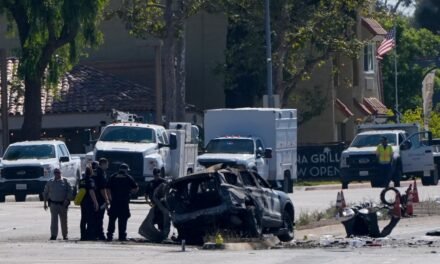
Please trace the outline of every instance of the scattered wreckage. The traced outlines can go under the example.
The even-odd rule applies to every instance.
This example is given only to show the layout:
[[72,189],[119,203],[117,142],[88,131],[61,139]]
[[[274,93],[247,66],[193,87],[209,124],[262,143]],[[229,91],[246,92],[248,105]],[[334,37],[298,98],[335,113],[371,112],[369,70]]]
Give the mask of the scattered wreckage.
[[203,171],[173,180],[161,191],[156,189],[163,194],[158,194],[154,202],[161,210],[151,209],[146,219],[139,229],[139,233],[151,241],[160,242],[168,237],[170,224],[168,218],[170,218],[179,235],[178,239],[190,244],[202,244],[204,236],[225,231],[240,237],[259,237],[263,234],[274,234],[282,241],[291,241],[294,237],[294,205],[286,193],[272,189],[265,179],[253,171],[244,169],[226,168],[219,166],[214,166]]

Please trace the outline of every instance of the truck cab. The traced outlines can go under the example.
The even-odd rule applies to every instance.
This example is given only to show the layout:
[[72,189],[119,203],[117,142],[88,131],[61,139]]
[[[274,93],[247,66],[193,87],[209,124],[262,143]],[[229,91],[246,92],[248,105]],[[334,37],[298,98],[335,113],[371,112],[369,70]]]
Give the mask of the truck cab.
[[347,188],[349,183],[353,181],[370,181],[373,187],[381,187],[380,184],[382,175],[379,175],[376,153],[377,146],[379,145],[382,137],[386,137],[393,150],[392,169],[392,174],[391,178],[395,186],[400,186],[400,182],[403,176],[421,176],[424,183],[430,181],[429,179],[437,177],[437,170],[434,161],[433,149],[430,138],[430,132],[419,132],[419,127],[415,124],[386,124],[384,125],[377,125],[363,126],[359,127],[358,133],[348,148],[342,152],[341,156],[340,169],[342,188]]
[[8,146],[1,161],[0,168],[0,202],[5,202],[5,195],[14,195],[16,201],[25,201],[28,194],[38,194],[42,201],[42,193],[46,184],[54,176],[52,171],[56,168],[60,169],[63,177],[66,178],[73,187],[78,185],[81,173],[81,162],[79,158],[71,156],[64,142],[55,140],[41,140],[39,141],[27,141],[14,143]]
[[216,164],[221,163],[234,166],[239,165],[267,176],[269,167],[268,162],[265,160],[272,158],[272,150],[264,147],[263,142],[260,138],[256,137],[226,136],[216,138],[209,141],[205,149],[203,154],[198,157],[198,164],[204,167],[209,167]]

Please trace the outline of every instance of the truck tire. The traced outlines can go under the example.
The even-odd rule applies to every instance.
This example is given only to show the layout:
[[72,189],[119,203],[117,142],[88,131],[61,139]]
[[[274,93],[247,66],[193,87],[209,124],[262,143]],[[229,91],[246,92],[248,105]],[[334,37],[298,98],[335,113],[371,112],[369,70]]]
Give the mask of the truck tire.
[[5,195],[1,193],[0,194],[0,203],[4,203],[5,201]]
[[286,193],[292,193],[293,190],[291,190],[291,175],[289,170],[288,170],[284,172],[283,187],[283,191]]
[[434,185],[438,185],[439,178],[438,173],[438,165],[436,165],[435,170],[431,176],[427,177],[422,176],[421,179],[423,187],[424,186]]
[[382,187],[383,183],[382,185],[382,182],[376,179],[373,179],[369,182],[371,183],[371,187],[374,188],[378,188]]
[[346,182],[342,182],[342,189],[348,189],[348,184],[350,183]]
[[294,239],[294,226],[292,212],[290,212],[287,208],[284,210],[283,217],[283,228],[287,229],[287,232],[282,234],[278,236],[278,239],[283,242],[288,242]]
[[26,194],[24,193],[18,193],[14,195],[15,197],[15,201],[18,202],[25,202],[26,200]]

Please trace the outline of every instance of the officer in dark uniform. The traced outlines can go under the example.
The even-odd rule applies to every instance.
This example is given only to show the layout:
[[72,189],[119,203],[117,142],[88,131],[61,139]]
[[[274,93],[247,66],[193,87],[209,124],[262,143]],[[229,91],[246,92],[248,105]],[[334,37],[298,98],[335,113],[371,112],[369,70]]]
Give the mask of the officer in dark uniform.
[[80,232],[81,236],[80,240],[84,241],[87,240],[96,240],[96,213],[99,207],[98,204],[95,191],[95,183],[92,177],[92,169],[89,167],[87,167],[84,175],[79,184],[79,189],[83,188],[87,191],[81,203],[81,209]]
[[132,193],[136,193],[139,189],[137,184],[132,177],[128,174],[129,168],[127,164],[120,164],[119,171],[111,176],[107,184],[107,189],[109,190],[110,208],[108,213],[109,217],[109,221],[107,233],[107,240],[112,241],[115,228],[115,223],[117,219],[118,221],[119,241],[126,241],[127,237],[126,230],[128,218],[131,216],[129,207],[130,195]]
[[100,158],[98,165],[94,171],[94,176],[93,178],[95,182],[96,188],[96,196],[98,203],[100,207],[96,215],[97,219],[96,220],[96,236],[98,240],[105,240],[103,225],[103,221],[105,212],[105,206],[109,205],[109,201],[107,193],[107,180],[106,171],[108,167],[108,160],[105,158]]
[[165,188],[166,183],[165,179],[161,177],[161,171],[157,168],[153,168],[153,174],[154,178],[148,183],[146,187],[145,194],[146,202],[152,206],[152,210],[154,210],[154,218],[153,222],[158,225],[159,229],[163,230],[163,222],[164,220],[163,213],[159,204],[161,203],[162,193],[159,189]]

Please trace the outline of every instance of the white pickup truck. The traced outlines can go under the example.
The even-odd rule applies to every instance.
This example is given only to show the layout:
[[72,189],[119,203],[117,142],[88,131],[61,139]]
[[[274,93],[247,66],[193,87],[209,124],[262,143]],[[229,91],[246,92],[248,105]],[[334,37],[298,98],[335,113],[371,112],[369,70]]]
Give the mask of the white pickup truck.
[[203,154],[198,157],[198,164],[201,168],[210,166],[221,163],[225,165],[234,166],[242,166],[248,169],[255,170],[264,178],[270,182],[273,187],[288,192],[293,192],[293,181],[297,179],[297,170],[296,166],[297,154],[297,118],[295,109],[261,108],[240,108],[236,109],[215,109],[206,111],[204,118],[205,142],[206,146]]
[[[17,202],[26,201],[26,194],[39,194],[42,201],[42,194],[46,182],[53,178],[53,171],[56,167],[60,169],[63,177],[67,178],[72,187],[76,187],[79,182],[81,174],[81,168],[80,159],[71,156],[64,142],[52,140],[46,140],[42,141],[27,141],[14,143],[8,146],[1,161],[0,168],[0,202],[5,202],[5,195],[14,195]],[[73,188],[75,193],[77,188]]]
[[[163,126],[133,122],[122,122],[109,125],[104,128],[98,140],[95,145],[93,152],[88,153],[86,158],[88,161],[93,160],[98,160],[103,157],[109,160],[108,175],[114,174],[122,163],[128,164],[130,168],[130,174],[140,186],[139,192],[133,198],[144,193],[145,187],[149,181],[153,179],[153,169],[160,169],[162,176],[170,176],[174,178],[183,176],[194,171],[196,165],[197,147],[197,143],[191,141],[191,124],[185,123],[176,123],[172,124],[173,130],[166,130]],[[192,160],[187,157],[192,157]]]
[[383,176],[378,174],[378,166],[376,154],[376,149],[380,142],[382,137],[386,137],[393,150],[392,173],[392,180],[395,186],[400,186],[400,182],[404,175],[407,177],[412,176],[421,177],[423,185],[437,185],[438,181],[438,159],[439,153],[434,152],[431,133],[427,132],[419,132],[419,126],[416,124],[375,124],[373,125],[362,125],[358,127],[358,133],[348,148],[342,152],[341,156],[340,169],[342,188],[348,188],[348,184],[353,181],[370,181],[373,187],[382,187],[380,177]]

